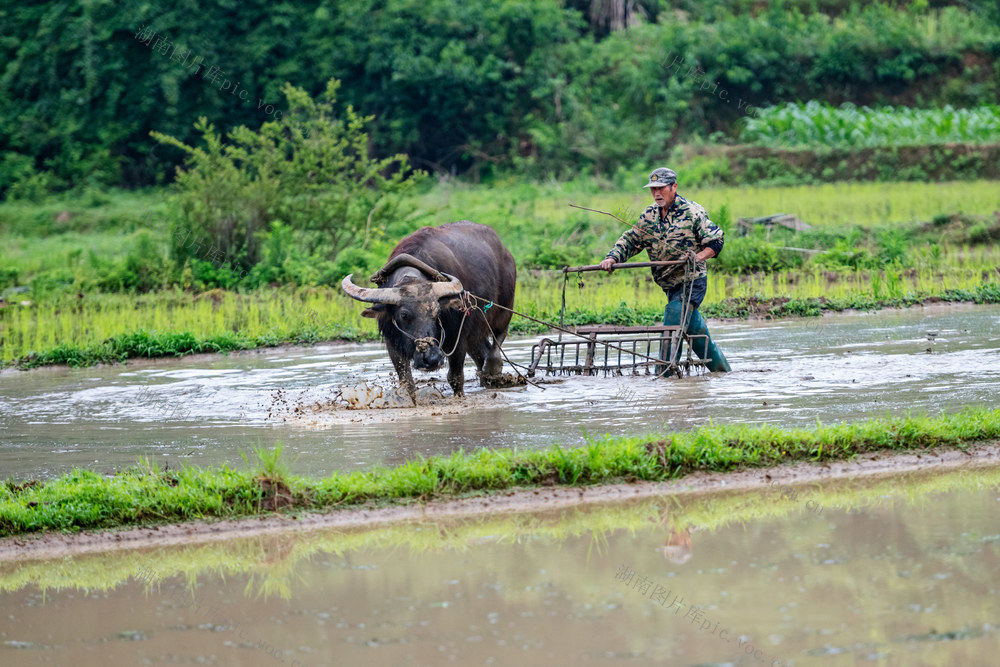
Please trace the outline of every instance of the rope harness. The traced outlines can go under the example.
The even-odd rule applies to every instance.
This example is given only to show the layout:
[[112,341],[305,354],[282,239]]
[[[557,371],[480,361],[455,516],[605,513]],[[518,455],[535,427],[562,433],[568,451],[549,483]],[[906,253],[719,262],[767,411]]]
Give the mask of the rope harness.
[[436,321],[441,332],[440,340],[431,336],[422,337],[418,338],[400,328],[394,317],[392,321],[393,325],[400,333],[414,341],[416,353],[425,354],[431,346],[440,347],[445,356],[450,358],[456,350],[459,344],[464,325],[470,311],[477,308],[471,302],[469,293],[463,290],[458,296],[462,303],[460,310],[463,314],[455,342],[450,352],[444,352],[444,344],[446,332],[439,316]]
[[[440,346],[446,357],[450,358],[458,348],[466,320],[472,311],[477,311],[482,314],[483,319],[498,350],[520,379],[544,390],[544,387],[532,381],[520,372],[518,368],[528,370],[527,366],[513,362],[506,354],[487,318],[486,311],[493,307],[499,308],[521,317],[559,331],[559,340],[564,333],[590,340],[585,336],[574,331],[564,328],[564,320],[568,274],[564,274],[559,325],[553,324],[506,307],[462,289],[458,296],[461,306],[462,318],[455,342],[450,352],[444,352],[445,331],[439,316],[436,320],[441,332],[441,339],[427,336],[418,338],[401,329],[393,317],[392,322],[396,329],[405,336],[413,340],[418,353],[425,353],[433,345]],[[691,312],[690,301],[693,290],[693,281],[689,278],[697,266],[694,251],[688,251],[684,271],[681,322],[682,332],[681,341],[686,330],[686,319]],[[656,375],[661,376],[670,371],[670,365],[680,352],[680,344],[672,346],[670,357],[663,371]],[[629,351],[610,342],[597,340],[592,341],[612,349],[628,352]],[[631,355],[663,363],[664,359],[656,359],[632,351]],[[479,308],[479,302],[485,303],[485,307]]]

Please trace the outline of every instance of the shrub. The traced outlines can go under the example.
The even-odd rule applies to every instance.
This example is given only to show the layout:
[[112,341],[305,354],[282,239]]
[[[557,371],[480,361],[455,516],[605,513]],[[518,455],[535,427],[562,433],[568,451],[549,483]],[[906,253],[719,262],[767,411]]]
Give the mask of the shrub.
[[716,260],[720,269],[728,273],[737,273],[770,272],[801,266],[803,261],[800,253],[782,251],[778,245],[764,241],[756,237],[740,237],[726,240],[723,251]]
[[1000,224],[991,225],[985,221],[981,221],[972,225],[967,232],[967,238],[969,242],[975,244],[988,243],[1000,239]]
[[333,272],[335,280],[339,280],[352,273],[356,284],[363,284],[367,283],[369,276],[383,266],[388,257],[389,252],[374,251],[355,247],[350,247],[341,252],[333,264]]
[[879,247],[878,256],[879,261],[885,264],[895,263],[906,264],[906,254],[908,242],[907,235],[903,232],[897,229],[889,229],[878,234],[877,241]]
[[168,269],[166,259],[153,242],[149,232],[143,231],[138,234],[135,247],[127,256],[124,261],[106,272],[98,281],[98,285],[101,289],[109,291],[127,291],[146,292],[163,286],[167,281]]
[[11,185],[7,191],[7,200],[12,201],[24,200],[34,203],[41,203],[45,198],[59,189],[62,185],[58,178],[49,172],[37,173],[33,171]]
[[[153,137],[187,153],[187,168],[178,170],[177,216],[173,245],[174,258],[180,265],[190,258],[219,263],[226,260],[247,271],[263,258],[262,250],[268,236],[288,229],[308,255],[320,252],[330,256],[371,235],[396,216],[403,195],[423,173],[410,171],[406,156],[400,154],[379,160],[370,157],[365,126],[374,118],[359,116],[349,105],[339,118],[334,112],[339,81],[329,80],[322,102],[316,102],[301,89],[288,84],[282,89],[288,101],[288,114],[263,125],[258,133],[241,125],[230,132],[226,144],[203,116],[194,127],[202,134],[205,148],[188,146],[174,137],[154,132]],[[276,256],[270,256],[265,271],[279,274]],[[280,245],[290,241],[287,235],[275,242]]]
[[33,157],[12,152],[5,152],[0,160],[0,198],[12,186],[29,178],[36,174]]
[[18,278],[19,274],[17,270],[10,268],[0,268],[0,290],[4,289],[8,287],[15,286],[18,284]]
[[856,246],[847,240],[841,239],[836,242],[833,248],[817,255],[813,261],[818,264],[830,268],[847,268],[852,269],[873,268],[876,264],[876,260],[868,248]]

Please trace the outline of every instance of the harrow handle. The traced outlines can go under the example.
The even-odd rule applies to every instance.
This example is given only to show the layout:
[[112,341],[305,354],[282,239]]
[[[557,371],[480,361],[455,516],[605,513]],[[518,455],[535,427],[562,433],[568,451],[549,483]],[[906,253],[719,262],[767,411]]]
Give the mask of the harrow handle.
[[[671,261],[659,261],[614,263],[612,270],[661,266],[672,266],[685,264],[688,260],[675,260]],[[569,266],[563,268],[563,273],[575,272],[596,271],[603,270],[600,265],[584,265],[586,266],[569,267]]]

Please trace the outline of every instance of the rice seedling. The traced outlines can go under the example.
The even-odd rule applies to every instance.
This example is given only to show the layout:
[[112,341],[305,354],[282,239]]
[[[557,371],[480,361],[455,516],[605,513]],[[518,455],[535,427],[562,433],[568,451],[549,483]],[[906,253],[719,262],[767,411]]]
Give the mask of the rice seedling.
[[20,357],[23,366],[57,363],[83,364],[137,357],[166,356],[205,351],[222,351],[288,343],[312,343],[322,340],[345,339],[362,340],[376,336],[373,320],[362,318],[355,302],[338,290],[327,288],[287,288],[243,293],[214,290],[197,295],[171,290],[143,295],[92,293],[84,295],[58,294],[46,302],[24,306],[16,305],[0,310],[0,347],[4,364]]
[[[946,270],[889,268],[883,271],[827,271],[820,269],[734,276],[709,273],[708,297],[700,309],[706,316],[743,318],[754,315],[777,317],[796,315],[819,315],[825,310],[840,311],[851,309],[869,310],[918,304],[931,297],[945,301],[1000,302],[1000,277],[995,264],[987,270],[976,268]],[[564,320],[568,324],[657,324],[662,318],[665,296],[646,273],[626,277],[591,275],[579,283],[572,279],[568,285]],[[533,317],[557,323],[561,310],[561,274],[540,271],[536,276],[519,284],[518,308]],[[512,331],[541,332],[544,328],[514,317]],[[886,283],[886,274],[892,287],[889,291],[879,285]]]
[[[86,295],[57,294],[43,303],[0,308],[0,364],[27,367],[56,363],[83,365],[142,357],[176,356],[198,352],[220,352],[289,343],[306,344],[329,340],[371,340],[378,337],[373,320],[361,317],[362,307],[338,290],[320,287],[254,291],[245,294],[216,289],[199,295],[173,290],[141,295],[91,293]],[[709,317],[747,317],[746,303],[791,298],[791,303],[767,313],[771,316],[817,315],[823,310],[866,309],[914,304],[930,297],[951,301],[1000,302],[1000,285],[991,249],[978,252],[969,250],[954,268],[888,268],[882,271],[794,271],[736,276],[710,273],[708,297],[701,310]],[[645,270],[611,275],[591,274],[568,281],[565,314],[561,312],[564,274],[554,271],[524,272],[518,282],[515,310],[550,323],[558,323],[562,313],[564,324],[655,324],[661,319],[665,296]],[[547,328],[515,315],[510,328],[513,333],[540,332]]]

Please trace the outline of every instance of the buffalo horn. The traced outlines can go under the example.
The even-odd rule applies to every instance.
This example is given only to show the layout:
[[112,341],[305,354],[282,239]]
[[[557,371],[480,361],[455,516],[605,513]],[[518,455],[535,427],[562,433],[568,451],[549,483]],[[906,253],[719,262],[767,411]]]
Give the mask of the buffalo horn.
[[463,286],[461,282],[457,277],[446,273],[442,274],[448,278],[448,282],[438,282],[432,284],[432,293],[437,299],[457,295],[463,291]]
[[[379,289],[363,288],[358,286],[353,283],[352,278],[353,274],[349,274],[342,281],[341,287],[348,295],[357,300],[367,302],[384,304],[397,305],[401,302],[402,294],[398,288],[389,288]],[[439,283],[441,285],[446,287],[449,283]]]

